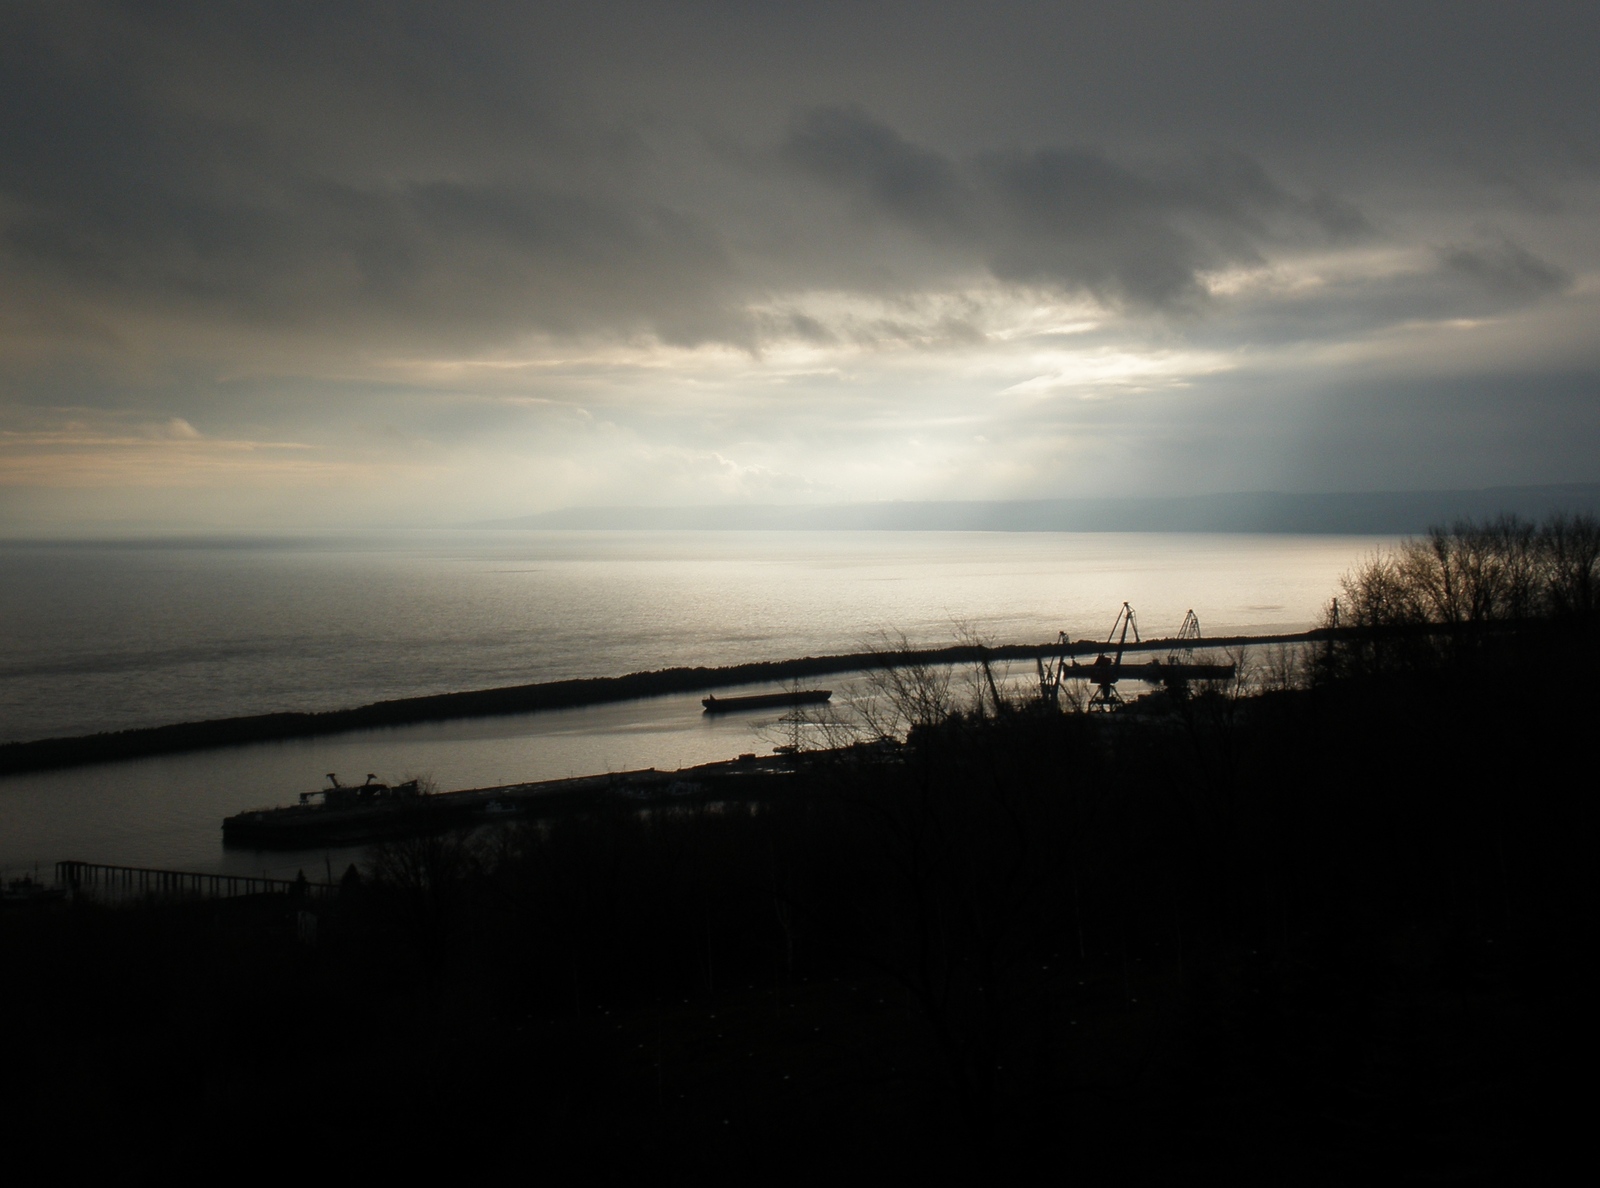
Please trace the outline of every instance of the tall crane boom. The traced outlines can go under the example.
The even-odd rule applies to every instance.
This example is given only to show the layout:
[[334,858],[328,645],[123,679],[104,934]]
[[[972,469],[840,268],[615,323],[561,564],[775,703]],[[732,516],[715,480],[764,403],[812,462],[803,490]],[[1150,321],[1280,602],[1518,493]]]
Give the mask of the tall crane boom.
[[1121,675],[1122,659],[1130,630],[1136,643],[1140,641],[1135,612],[1126,600],[1118,613],[1106,642],[1106,646],[1091,667],[1090,678],[1097,687],[1086,705],[1090,712],[1109,712],[1124,703],[1115,687]]

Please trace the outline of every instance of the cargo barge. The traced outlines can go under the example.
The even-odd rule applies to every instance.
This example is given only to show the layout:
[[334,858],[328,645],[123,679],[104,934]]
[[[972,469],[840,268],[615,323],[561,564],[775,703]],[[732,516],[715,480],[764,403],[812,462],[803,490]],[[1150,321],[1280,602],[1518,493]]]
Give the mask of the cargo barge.
[[831,698],[831,690],[796,690],[777,693],[718,698],[713,695],[702,699],[705,714],[713,714],[773,708],[787,708],[799,705],[825,703]]

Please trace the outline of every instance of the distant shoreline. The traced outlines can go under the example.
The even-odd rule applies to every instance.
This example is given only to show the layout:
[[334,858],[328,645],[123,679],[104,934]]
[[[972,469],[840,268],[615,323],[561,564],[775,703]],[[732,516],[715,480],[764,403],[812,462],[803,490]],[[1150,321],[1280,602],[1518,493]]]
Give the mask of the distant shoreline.
[[528,516],[480,521],[463,528],[597,530],[1117,532],[1332,535],[1408,535],[1465,520],[1488,521],[1506,513],[1537,521],[1556,513],[1600,513],[1600,484],[1577,483],[1459,490],[1321,493],[1247,492],[1176,497],[1122,497],[984,501],[891,501],[825,504],[755,504],[664,507],[620,506],[572,507]]
[[1535,523],[1557,514],[1600,515],[1600,481],[1561,484],[1511,485],[1471,489],[1309,493],[1262,491],[1173,496],[1122,496],[1000,500],[885,500],[866,502],[652,506],[572,506],[525,515],[458,522],[401,522],[331,525],[318,532],[261,530],[229,533],[195,525],[77,522],[43,531],[42,526],[0,522],[0,547],[75,547],[160,548],[181,545],[232,547],[264,542],[325,547],[340,539],[388,533],[465,531],[774,532],[858,532],[1121,533],[1326,536],[1406,536],[1465,521],[1486,522],[1510,514]]
[[[1029,660],[1057,652],[1056,643],[985,646],[966,645],[892,652],[862,652],[715,667],[679,667],[608,677],[571,679],[516,686],[399,698],[347,709],[318,712],[283,712],[0,744],[0,776],[60,769],[163,755],[441,721],[500,716],[597,705],[745,685],[767,684],[822,675],[869,671],[890,664],[965,664],[985,658],[994,661]],[[1200,646],[1209,648],[1304,642],[1326,637],[1324,630],[1299,633],[1207,639]],[[1128,652],[1159,651],[1193,646],[1193,641],[1159,639],[1127,644]],[[1081,639],[1073,645],[1075,654],[1091,653],[1105,644]]]

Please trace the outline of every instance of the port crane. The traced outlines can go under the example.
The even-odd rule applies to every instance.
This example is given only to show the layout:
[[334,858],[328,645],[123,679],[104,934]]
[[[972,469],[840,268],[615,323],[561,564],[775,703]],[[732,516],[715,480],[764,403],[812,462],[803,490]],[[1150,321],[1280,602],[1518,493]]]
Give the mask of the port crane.
[[[1139,637],[1135,612],[1125,600],[1107,638],[1107,646],[1090,667],[1089,678],[1096,687],[1087,704],[1089,712],[1109,712],[1123,704],[1123,700],[1115,687],[1121,675],[1122,658],[1130,629],[1137,644]],[[1107,655],[1114,642],[1114,655]]]
[[1195,661],[1195,648],[1201,638],[1201,630],[1198,618],[1194,610],[1189,609],[1176,637],[1178,644],[1168,655],[1167,662],[1171,666],[1192,665]]
[[1044,657],[1035,658],[1042,702],[1058,707],[1061,688],[1065,680],[1073,676],[1086,676],[1096,687],[1086,707],[1093,712],[1107,712],[1124,703],[1115,688],[1121,674],[1122,658],[1130,630],[1136,643],[1140,641],[1136,611],[1125,601],[1118,613],[1099,656],[1093,664],[1084,668],[1077,665],[1073,654],[1074,648],[1067,632],[1058,633],[1057,654],[1053,661],[1047,662]]
[[1125,704],[1117,690],[1117,683],[1126,677],[1157,684],[1229,677],[1233,672],[1233,665],[1198,664],[1194,653],[1201,640],[1200,620],[1192,609],[1187,612],[1164,663],[1156,659],[1146,664],[1124,664],[1123,658],[1131,632],[1133,644],[1141,644],[1136,611],[1124,601],[1094,663],[1086,666],[1077,665],[1074,655],[1076,648],[1065,631],[1059,633],[1054,658],[1036,657],[1041,703],[1059,707],[1062,686],[1069,677],[1085,679],[1095,686],[1085,708],[1092,712],[1109,712]]

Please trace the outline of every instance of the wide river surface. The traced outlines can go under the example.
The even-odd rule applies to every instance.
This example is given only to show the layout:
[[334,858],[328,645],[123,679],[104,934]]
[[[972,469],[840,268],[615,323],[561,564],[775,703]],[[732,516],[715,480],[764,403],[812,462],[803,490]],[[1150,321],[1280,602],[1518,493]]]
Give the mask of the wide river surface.
[[[327,709],[404,696],[688,665],[714,665],[861,650],[893,637],[938,646],[974,634],[994,644],[1104,636],[1124,599],[1134,605],[1145,636],[1171,635],[1192,607],[1208,635],[1300,630],[1314,623],[1349,567],[1386,541],[1375,537],[1104,533],[439,531],[305,539],[150,541],[117,544],[0,542],[0,742],[273,711]],[[313,874],[347,857],[222,851],[220,818],[244,808],[288,802],[336,771],[343,777],[427,775],[444,790],[655,766],[664,769],[770,749],[780,728],[768,718],[703,719],[697,693],[585,709],[347,734],[0,779],[0,870],[13,872],[65,858],[184,869]],[[857,685],[836,677],[837,701]]]

